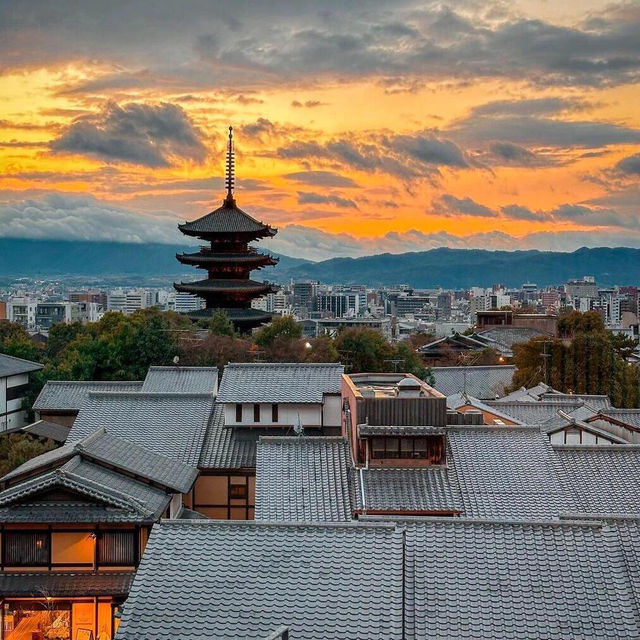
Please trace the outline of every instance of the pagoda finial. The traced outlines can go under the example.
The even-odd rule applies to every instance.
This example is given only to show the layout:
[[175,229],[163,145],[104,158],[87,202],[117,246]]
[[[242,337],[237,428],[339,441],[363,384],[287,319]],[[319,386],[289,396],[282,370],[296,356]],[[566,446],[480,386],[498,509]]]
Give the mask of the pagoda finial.
[[234,202],[233,192],[235,180],[235,158],[233,144],[233,127],[229,125],[229,132],[227,149],[226,168],[226,174],[225,183],[227,191],[226,202]]

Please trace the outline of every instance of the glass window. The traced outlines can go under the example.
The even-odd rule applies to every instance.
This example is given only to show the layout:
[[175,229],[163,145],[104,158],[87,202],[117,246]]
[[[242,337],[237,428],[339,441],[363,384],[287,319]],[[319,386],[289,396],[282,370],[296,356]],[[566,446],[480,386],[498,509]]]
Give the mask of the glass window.
[[51,556],[52,564],[65,564],[69,565],[73,564],[82,565],[84,564],[93,565],[95,545],[95,538],[93,532],[88,531],[76,532],[57,532],[53,531],[52,536],[51,548],[52,546]]
[[272,422],[277,423],[279,418],[278,417],[278,404],[272,404]]
[[4,534],[4,564],[10,566],[46,566],[49,562],[49,539],[48,532],[44,531],[40,532],[34,531],[6,531]]
[[99,532],[98,555],[100,565],[123,566],[134,566],[136,563],[136,540],[135,531],[109,531]]
[[371,442],[371,447],[372,457],[375,459],[380,459],[385,457],[385,438],[373,438]]
[[399,458],[399,446],[400,442],[399,438],[386,438],[386,458]]
[[260,404],[254,404],[253,407],[253,421],[256,422],[260,422]]
[[242,404],[236,404],[235,410],[236,416],[236,422],[242,422]]
[[400,458],[412,458],[414,449],[413,448],[413,438],[401,438],[401,449]]
[[246,499],[248,496],[248,489],[246,484],[230,484],[229,492],[230,496],[230,499]]
[[414,443],[414,458],[427,458],[427,445],[426,438],[415,438]]
[[70,627],[71,609],[70,604],[54,600],[37,602],[29,601],[5,602],[3,612],[3,627],[5,640],[23,640],[27,638],[54,638],[58,640],[71,640],[71,631]]

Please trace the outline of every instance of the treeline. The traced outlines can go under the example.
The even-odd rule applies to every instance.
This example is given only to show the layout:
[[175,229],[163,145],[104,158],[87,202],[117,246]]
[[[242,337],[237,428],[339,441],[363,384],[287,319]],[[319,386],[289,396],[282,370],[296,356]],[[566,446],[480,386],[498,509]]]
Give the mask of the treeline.
[[582,313],[574,311],[560,318],[558,326],[558,339],[537,338],[519,345],[514,345],[513,363],[517,366],[513,388],[529,387],[543,381],[562,392],[609,395],[613,405],[620,408],[640,407],[640,367],[625,360],[634,352],[636,342],[621,334],[615,335],[606,329],[600,315],[595,312]]
[[223,366],[229,362],[342,362],[349,372],[407,371],[429,381],[431,373],[423,364],[412,343],[390,344],[380,333],[370,329],[345,329],[334,338],[326,336],[308,339],[303,337],[301,326],[290,317],[276,317],[272,323],[258,330],[252,336],[238,335],[225,315],[217,314],[208,322],[196,325],[180,314],[145,308],[127,316],[116,312],[106,313],[99,322],[84,325],[80,323],[56,324],[50,329],[48,342],[37,344],[20,325],[0,320],[0,352],[45,364],[44,369],[32,375],[29,407],[47,380],[142,380],[151,365],[173,365],[176,357],[181,366]]

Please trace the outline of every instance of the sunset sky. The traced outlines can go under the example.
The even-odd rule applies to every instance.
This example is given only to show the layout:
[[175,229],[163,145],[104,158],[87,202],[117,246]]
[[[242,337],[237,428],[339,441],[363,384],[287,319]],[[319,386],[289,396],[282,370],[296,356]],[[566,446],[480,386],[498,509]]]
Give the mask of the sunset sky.
[[182,242],[175,224],[207,213],[223,200],[224,149],[228,124],[235,126],[239,207],[280,230],[268,247],[291,256],[321,259],[334,256],[421,250],[440,246],[499,249],[529,248],[571,250],[584,246],[640,246],[640,2],[612,4],[594,0],[541,0],[429,2],[350,0],[153,0],[0,0],[0,236],[104,240]]

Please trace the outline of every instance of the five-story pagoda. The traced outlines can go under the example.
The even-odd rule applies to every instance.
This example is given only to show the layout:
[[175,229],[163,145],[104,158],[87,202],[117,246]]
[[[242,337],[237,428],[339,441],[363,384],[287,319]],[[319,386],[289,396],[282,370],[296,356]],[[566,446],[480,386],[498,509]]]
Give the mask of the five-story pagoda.
[[229,127],[226,167],[226,183],[227,195],[221,207],[196,220],[178,226],[183,234],[199,238],[208,243],[196,253],[185,253],[175,255],[179,262],[206,270],[208,275],[206,279],[190,282],[173,283],[176,291],[194,294],[206,300],[206,308],[189,313],[189,317],[196,320],[209,318],[218,311],[225,312],[238,330],[247,331],[269,321],[272,315],[250,307],[252,299],[274,291],[271,285],[250,279],[250,271],[277,264],[277,259],[267,254],[260,253],[248,244],[252,241],[274,236],[278,230],[256,220],[237,207],[233,194],[235,178],[234,174],[235,160],[233,145],[233,129]]

